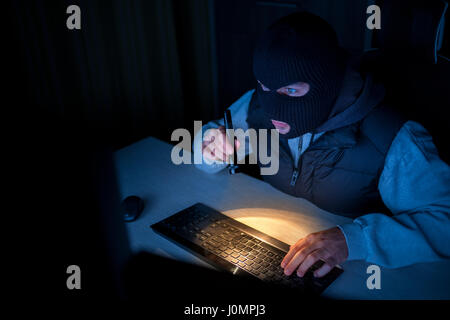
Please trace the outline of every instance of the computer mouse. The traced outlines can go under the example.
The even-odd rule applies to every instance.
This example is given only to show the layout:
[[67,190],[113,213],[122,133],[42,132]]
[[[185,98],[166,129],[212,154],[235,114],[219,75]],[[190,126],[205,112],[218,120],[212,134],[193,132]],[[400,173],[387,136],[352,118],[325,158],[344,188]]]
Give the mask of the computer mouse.
[[125,198],[122,202],[122,210],[124,215],[124,219],[126,222],[130,222],[136,220],[143,210],[144,206],[144,202],[140,197],[132,195]]

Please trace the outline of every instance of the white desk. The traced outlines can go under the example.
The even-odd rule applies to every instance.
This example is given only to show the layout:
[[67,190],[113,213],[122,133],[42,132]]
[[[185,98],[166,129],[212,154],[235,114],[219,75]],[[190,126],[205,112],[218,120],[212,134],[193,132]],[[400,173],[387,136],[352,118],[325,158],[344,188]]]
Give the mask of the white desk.
[[[268,234],[286,243],[291,244],[311,232],[326,229],[341,223],[350,222],[350,219],[325,212],[307,201],[282,193],[268,184],[243,174],[229,175],[226,170],[214,175],[203,173],[192,165],[174,165],[169,157],[173,146],[153,138],[147,138],[116,152],[115,156],[118,180],[121,196],[136,195],[144,199],[146,207],[139,219],[127,225],[132,251],[146,251],[179,260],[208,266],[206,263],[153,232],[150,225],[197,202],[201,202],[218,210],[225,214]],[[450,261],[421,264],[398,269],[381,269],[381,290],[369,290],[366,286],[367,275],[366,270],[369,264],[362,261],[350,261],[342,265],[345,271],[324,293],[325,297],[349,299],[450,299]]]

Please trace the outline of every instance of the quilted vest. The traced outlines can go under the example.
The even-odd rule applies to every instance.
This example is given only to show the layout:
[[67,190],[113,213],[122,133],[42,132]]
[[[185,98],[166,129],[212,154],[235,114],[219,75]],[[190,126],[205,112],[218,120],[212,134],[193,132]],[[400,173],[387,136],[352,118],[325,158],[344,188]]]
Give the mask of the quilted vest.
[[[280,136],[279,161],[279,169],[277,174],[261,176],[264,180],[276,188],[290,195],[307,199],[318,207],[330,212],[353,218],[369,213],[381,213],[390,214],[389,210],[384,205],[378,190],[378,181],[383,169],[386,155],[394,138],[405,121],[400,115],[386,105],[380,104],[360,121],[338,129],[326,132],[313,142],[309,146],[300,157],[298,163],[294,163],[287,141]],[[250,102],[247,120],[249,127],[255,129],[264,128],[262,111],[259,107],[254,94]],[[258,161],[259,167],[264,166]]]

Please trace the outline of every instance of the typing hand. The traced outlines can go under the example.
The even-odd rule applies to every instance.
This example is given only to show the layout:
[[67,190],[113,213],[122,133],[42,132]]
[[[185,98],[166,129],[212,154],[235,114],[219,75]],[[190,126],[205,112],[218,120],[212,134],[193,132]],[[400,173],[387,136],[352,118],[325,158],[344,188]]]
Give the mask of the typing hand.
[[[226,136],[225,128],[222,126],[216,129],[210,129],[205,133],[202,144],[202,151],[203,157],[207,159],[212,161],[216,161],[227,162],[229,156],[233,155],[234,151],[232,145]],[[235,142],[236,150],[239,148],[240,144],[236,138]]]
[[309,268],[319,260],[323,260],[325,263],[319,269],[314,272],[314,277],[321,277],[327,274],[336,265],[344,262],[348,256],[347,244],[344,235],[338,227],[335,227],[330,229],[310,234],[304,238],[300,239],[295,244],[291,246],[289,251],[281,262],[281,267],[283,268],[286,275],[291,275],[296,269],[298,276],[303,277]]

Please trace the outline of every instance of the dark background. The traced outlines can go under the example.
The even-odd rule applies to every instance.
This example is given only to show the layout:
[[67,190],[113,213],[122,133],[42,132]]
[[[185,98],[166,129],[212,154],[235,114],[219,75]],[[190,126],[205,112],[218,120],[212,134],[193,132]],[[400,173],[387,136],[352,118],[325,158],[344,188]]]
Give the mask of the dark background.
[[[365,28],[367,6],[376,1],[352,0],[335,1],[331,0],[264,1],[244,0],[201,0],[183,1],[171,0],[51,1],[13,1],[6,17],[12,20],[8,31],[13,45],[8,46],[17,62],[13,64],[17,94],[15,101],[49,113],[53,116],[78,123],[79,131],[88,126],[105,134],[114,148],[119,148],[150,135],[169,141],[172,130],[179,127],[192,129],[193,120],[208,121],[222,116],[223,110],[246,91],[254,87],[255,82],[251,68],[251,55],[257,35],[277,18],[300,9],[305,9],[319,15],[332,24],[338,35],[341,45],[352,52],[360,53],[373,47],[376,40],[376,32]],[[66,25],[66,8],[73,3],[81,7],[82,30],[67,30]]]
[[[181,127],[192,130],[194,120],[208,121],[223,116],[222,111],[247,90],[254,88],[255,82],[251,67],[251,58],[254,44],[260,32],[278,18],[298,10],[307,10],[324,18],[335,28],[341,45],[348,50],[357,54],[378,46],[378,31],[365,28],[367,5],[376,4],[382,7],[382,18],[385,18],[384,1],[360,0],[276,0],[272,1],[238,0],[136,0],[124,1],[120,0],[60,1],[19,0],[9,3],[7,18],[11,21],[8,28],[8,49],[12,57],[6,61],[11,73],[8,83],[15,102],[29,106],[34,110],[71,122],[81,131],[88,127],[105,135],[113,148],[120,148],[150,135],[169,141],[172,130]],[[66,9],[71,3],[81,7],[82,30],[67,30],[66,25]],[[400,34],[402,23],[385,27],[399,33],[398,38],[420,36],[423,31],[420,26],[412,31],[416,34]],[[409,16],[408,5],[415,2],[399,0],[396,16]],[[440,54],[449,57],[449,37],[445,36]],[[410,26],[408,21],[402,25]],[[410,52],[404,51],[404,57]]]
[[[128,255],[123,224],[113,232],[105,227],[100,212],[113,212],[119,220],[117,191],[112,171],[111,152],[148,136],[154,136],[169,142],[172,130],[181,127],[193,130],[193,120],[208,121],[222,116],[223,110],[246,91],[253,88],[255,84],[251,69],[252,51],[257,35],[276,19],[299,9],[306,9],[324,18],[335,27],[341,45],[353,53],[361,53],[380,44],[379,31],[371,31],[366,28],[366,6],[376,3],[383,7],[385,1],[343,0],[288,0],[284,1],[224,0],[114,0],[108,1],[92,0],[28,1],[8,1],[2,13],[7,24],[4,53],[3,120],[8,123],[4,151],[10,161],[5,170],[8,179],[8,202],[13,203],[15,210],[5,216],[18,220],[19,224],[5,225],[13,229],[14,239],[26,239],[15,253],[23,270],[21,280],[29,283],[26,275],[30,267],[38,264],[44,271],[37,278],[45,283],[36,289],[50,287],[50,279],[57,275],[55,287],[65,293],[65,266],[76,263],[87,271],[88,283],[94,283],[82,293],[114,292],[111,278],[115,271],[107,264],[105,236],[124,258]],[[81,9],[81,30],[67,30],[66,25],[66,7],[76,3]],[[447,69],[423,63],[423,69],[437,71],[441,78],[430,75],[438,85],[425,81],[442,93],[449,86]],[[450,124],[443,108],[437,107],[431,114],[437,136]],[[448,23],[440,55],[450,57]],[[401,52],[405,58],[415,56],[412,50],[405,49]],[[441,144],[447,144],[446,137],[440,134]],[[20,290],[30,287],[15,285]]]

